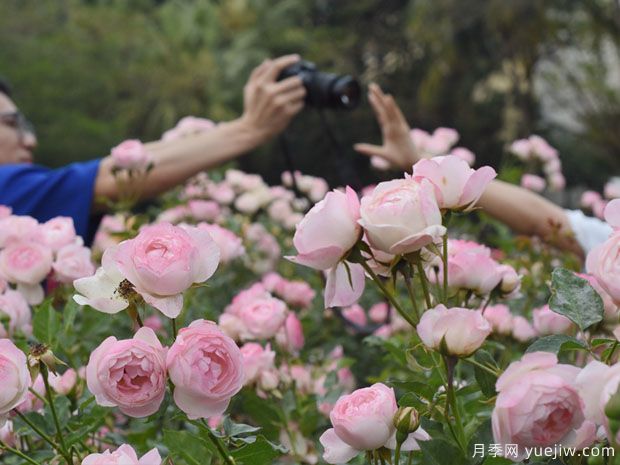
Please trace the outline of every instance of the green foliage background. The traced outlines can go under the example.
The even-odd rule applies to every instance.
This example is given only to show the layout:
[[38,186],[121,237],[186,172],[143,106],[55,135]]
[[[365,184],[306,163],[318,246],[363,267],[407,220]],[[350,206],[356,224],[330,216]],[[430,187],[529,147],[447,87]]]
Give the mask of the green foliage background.
[[[0,74],[8,77],[16,89],[16,101],[36,125],[39,138],[38,161],[51,166],[106,155],[109,149],[125,138],[155,139],[181,117],[190,114],[222,121],[240,115],[242,87],[252,68],[267,57],[296,51],[327,70],[358,75],[364,84],[375,80],[396,96],[412,126],[431,129],[440,125],[458,128],[462,137],[460,144],[474,150],[480,162],[499,166],[505,143],[536,131],[561,150],[568,181],[598,187],[620,167],[620,95],[612,77],[619,73],[605,58],[605,50],[620,51],[620,6],[613,0],[280,0],[0,0]],[[333,153],[316,111],[305,111],[290,128],[291,146],[299,169],[326,177],[338,184]],[[356,156],[350,147],[356,141],[379,141],[380,134],[366,102],[352,113],[327,113],[348,160],[364,183],[376,179],[364,158]],[[563,107],[574,114],[579,126],[570,130],[552,124],[541,115],[541,93],[534,90],[535,75],[551,89],[566,89]],[[277,179],[283,165],[278,145],[272,144],[243,159],[243,168],[262,173],[269,181]],[[584,51],[580,60],[565,60],[564,50]],[[553,73],[540,73],[542,63],[555,64]]]

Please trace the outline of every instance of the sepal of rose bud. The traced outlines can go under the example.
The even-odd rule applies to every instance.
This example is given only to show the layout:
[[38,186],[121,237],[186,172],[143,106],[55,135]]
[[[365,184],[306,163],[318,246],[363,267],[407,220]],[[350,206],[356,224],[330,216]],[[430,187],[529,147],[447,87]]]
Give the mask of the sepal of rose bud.
[[56,366],[61,365],[67,366],[64,362],[56,357],[49,347],[43,344],[34,345],[28,355],[28,366],[34,379],[38,373],[42,362],[49,370],[55,374],[57,373]]
[[400,407],[394,416],[393,423],[398,432],[404,434],[406,439],[407,435],[414,432],[419,428],[420,424],[420,419],[418,411],[413,407]]

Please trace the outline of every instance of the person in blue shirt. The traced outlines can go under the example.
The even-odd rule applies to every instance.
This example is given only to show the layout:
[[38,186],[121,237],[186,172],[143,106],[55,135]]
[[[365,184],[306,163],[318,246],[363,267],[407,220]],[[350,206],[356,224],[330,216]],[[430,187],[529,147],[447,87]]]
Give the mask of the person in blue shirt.
[[[112,170],[113,162],[109,156],[91,161],[74,163],[55,170],[34,164],[33,154],[37,141],[32,127],[12,100],[8,86],[0,82],[0,205],[8,205],[16,215],[29,215],[42,222],[57,216],[68,216],[73,218],[77,233],[89,244],[94,236],[100,216],[106,209],[97,199],[115,200],[119,194]],[[145,144],[153,159],[154,167],[146,178],[140,182],[141,199],[151,198],[184,182],[195,174],[237,157],[264,143],[285,129],[294,116],[301,111],[304,105],[305,89],[300,78],[296,76],[278,81],[278,76],[283,69],[299,60],[298,55],[288,55],[279,58],[266,60],[252,72],[244,88],[244,112],[238,119],[218,124],[213,130],[170,141],[158,141]]]

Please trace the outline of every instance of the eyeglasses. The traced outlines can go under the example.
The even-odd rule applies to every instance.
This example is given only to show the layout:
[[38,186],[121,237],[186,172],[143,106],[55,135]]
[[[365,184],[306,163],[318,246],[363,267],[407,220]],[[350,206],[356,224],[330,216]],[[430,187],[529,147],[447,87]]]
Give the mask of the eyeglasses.
[[0,123],[13,128],[19,133],[20,143],[24,143],[23,142],[27,134],[33,135],[34,137],[35,133],[34,127],[20,111],[10,112],[0,113]]

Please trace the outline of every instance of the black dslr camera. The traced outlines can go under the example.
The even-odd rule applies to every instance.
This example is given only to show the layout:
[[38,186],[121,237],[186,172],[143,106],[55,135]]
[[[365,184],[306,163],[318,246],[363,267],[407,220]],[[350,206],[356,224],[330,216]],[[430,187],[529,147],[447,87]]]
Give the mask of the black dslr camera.
[[284,69],[279,75],[278,80],[294,76],[299,76],[302,80],[307,92],[305,100],[307,104],[318,108],[345,109],[353,109],[358,105],[361,95],[361,88],[359,83],[354,77],[347,75],[340,75],[318,71],[315,64],[308,61],[302,60]]

